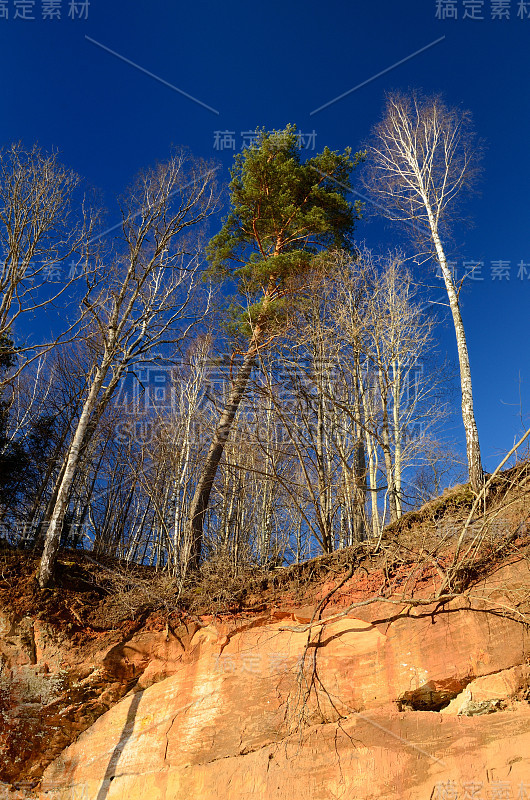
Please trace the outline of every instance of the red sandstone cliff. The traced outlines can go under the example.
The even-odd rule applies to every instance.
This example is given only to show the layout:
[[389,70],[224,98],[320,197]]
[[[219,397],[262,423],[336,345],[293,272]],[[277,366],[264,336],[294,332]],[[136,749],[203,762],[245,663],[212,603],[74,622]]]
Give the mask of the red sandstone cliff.
[[[428,581],[436,583],[436,572],[410,587],[411,565],[396,569],[386,598],[367,604],[384,572],[380,562],[365,560],[322,608],[322,619],[312,619],[321,599],[346,578],[347,553],[338,560],[319,561],[317,574],[300,593],[282,588],[248,597],[249,609],[209,615],[183,614],[165,622],[155,614],[109,631],[85,631],[76,638],[60,625],[26,616],[17,618],[4,609],[0,634],[2,710],[2,779],[20,787],[16,793],[4,786],[5,797],[36,797],[57,800],[208,799],[383,798],[404,800],[530,798],[530,644],[527,624],[530,592],[529,545],[522,540],[488,565],[453,600],[429,603]],[[418,598],[416,605],[403,601],[405,591]]]

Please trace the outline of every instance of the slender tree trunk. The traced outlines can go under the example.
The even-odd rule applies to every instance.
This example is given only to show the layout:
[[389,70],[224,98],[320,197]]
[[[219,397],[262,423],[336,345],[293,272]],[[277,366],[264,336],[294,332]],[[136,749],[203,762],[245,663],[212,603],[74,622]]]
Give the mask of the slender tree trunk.
[[[42,479],[35,495],[30,513],[28,517],[28,525],[30,530],[33,528],[39,509],[42,498],[51,480],[53,473],[57,466],[61,452],[65,444],[69,431],[70,425],[74,417],[74,413],[70,417],[67,425],[65,425],[64,430],[53,452],[48,461],[46,472]],[[38,547],[40,543],[39,540],[40,526],[38,526],[35,537],[34,546]],[[45,515],[45,520],[52,513],[53,507],[48,505]],[[62,479],[63,467],[61,466],[59,473],[59,481]],[[55,498],[55,488],[59,487],[56,481],[56,486],[52,492],[52,498]]]
[[356,347],[355,362],[354,387],[354,412],[356,443],[354,453],[353,473],[355,484],[353,519],[353,535],[354,541],[362,541],[365,537],[366,502],[367,484],[366,456],[363,438],[362,416],[359,379],[359,349]]
[[128,549],[125,558],[129,563],[135,561],[137,552],[143,532],[148,513],[150,512],[151,499],[148,495],[147,499],[147,503],[143,512],[139,525],[137,525],[137,529],[132,536],[128,545]]
[[89,424],[97,402],[98,395],[104,381],[106,370],[100,368],[92,385],[82,410],[71,446],[68,453],[62,478],[57,495],[54,508],[47,528],[45,542],[39,572],[39,584],[42,589],[52,584],[54,565],[59,547],[64,519],[70,496],[71,488],[75,479],[77,469]]
[[318,400],[316,442],[316,464],[318,480],[318,503],[317,507],[318,521],[321,534],[323,551],[325,553],[329,553],[333,552],[333,539],[331,505],[329,494],[331,476],[326,473],[326,458],[325,425],[322,390],[320,384],[318,387],[319,395]]
[[393,412],[394,434],[394,483],[396,494],[396,507],[398,519],[402,516],[402,438],[400,415],[401,393],[401,364],[398,360],[394,360],[392,364],[393,386]]
[[254,363],[261,332],[257,326],[246,354],[235,381],[230,391],[226,407],[220,418],[213,437],[190,507],[187,526],[187,536],[189,552],[188,564],[191,569],[197,569],[200,564],[204,520],[217,470],[237,412],[242,399],[245,393]]
[[295,563],[299,565],[301,561],[302,541],[302,529],[303,521],[301,516],[300,516],[297,529],[296,536],[296,546]]
[[394,471],[390,443],[390,437],[388,413],[388,396],[381,368],[378,370],[383,417],[381,429],[381,447],[383,451],[384,458],[387,477],[387,488],[389,504],[390,520],[392,523],[398,519],[398,514],[396,496],[396,490],[394,480]]
[[[258,524],[259,536],[258,541],[260,564],[265,565],[269,559],[274,505],[273,491],[271,483],[269,479],[265,478],[263,485],[261,514]],[[272,418],[272,406],[269,406],[266,411],[266,418],[267,446],[272,449],[271,422]],[[267,471],[271,473],[274,471],[274,467],[269,467],[272,457],[268,448],[266,456]]]
[[444,280],[454,324],[459,360],[462,402],[462,415],[466,438],[469,479],[473,490],[477,493],[481,490],[484,483],[484,476],[481,461],[481,457],[478,433],[474,412],[470,364],[465,333],[457,294],[438,232],[437,224],[427,199],[424,200],[437,256]]
[[68,458],[68,451],[64,457],[57,477],[55,481],[53,490],[45,510],[44,514],[36,528],[35,541],[34,545],[35,549],[40,550],[43,546],[49,521],[56,503],[58,494],[64,474]]
[[368,421],[372,419],[372,410],[369,406],[369,402],[367,396],[367,387],[364,385],[360,365],[357,366],[358,371],[357,382],[360,393],[365,423],[364,427],[365,451],[368,455],[368,467],[369,487],[371,506],[371,519],[372,535],[376,538],[381,534],[380,525],[377,492],[377,473],[378,465],[377,450],[374,444],[373,438],[369,431],[368,425]]
[[382,446],[387,476],[388,495],[390,516],[390,522],[394,522],[398,519],[398,515],[395,489],[393,481],[393,467],[389,441],[388,428],[384,422],[382,429]]
[[381,527],[379,515],[377,492],[377,476],[378,464],[377,451],[374,445],[372,437],[366,432],[366,447],[369,457],[369,478],[371,510],[371,520],[372,534],[375,538],[379,537],[381,531]]
[[353,515],[352,526],[353,524],[353,540],[357,542],[362,541],[365,537],[365,509],[367,489],[366,472],[366,463],[364,443],[360,434],[355,447],[353,472],[355,484]]

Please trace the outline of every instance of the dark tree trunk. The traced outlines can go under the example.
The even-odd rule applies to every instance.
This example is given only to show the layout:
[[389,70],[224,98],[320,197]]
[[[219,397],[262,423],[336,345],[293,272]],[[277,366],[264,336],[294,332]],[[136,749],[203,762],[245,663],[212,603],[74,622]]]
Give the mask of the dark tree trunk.
[[187,526],[187,536],[189,552],[188,566],[192,569],[197,569],[200,564],[202,545],[204,518],[208,507],[209,499],[220,461],[241,401],[245,393],[255,359],[259,333],[256,331],[231,390],[226,407],[220,418],[213,437],[190,507]]

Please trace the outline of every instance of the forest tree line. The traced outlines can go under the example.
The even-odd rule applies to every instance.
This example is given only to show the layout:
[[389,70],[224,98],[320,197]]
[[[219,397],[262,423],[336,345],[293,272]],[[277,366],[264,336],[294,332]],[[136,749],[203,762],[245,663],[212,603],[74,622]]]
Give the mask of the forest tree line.
[[[417,263],[429,274],[441,267],[457,336],[469,475],[479,489],[482,477],[459,297],[443,249],[445,213],[472,172],[466,116],[456,115],[437,99],[389,97],[384,118],[367,148],[360,153],[325,151],[302,162],[293,125],[276,132],[261,131],[256,144],[236,157],[227,197],[217,167],[176,149],[168,160],[140,173],[119,202],[121,223],[111,225],[79,177],[63,166],[56,155],[15,144],[0,153],[0,234],[3,257],[0,272],[0,521],[2,538],[10,544],[42,551],[40,585],[50,585],[59,546],[82,546],[93,553],[151,565],[180,578],[209,558],[234,566],[286,564],[382,535],[384,526],[437,494],[450,482],[465,478],[458,458],[440,434],[451,408],[451,369],[437,358],[438,320],[419,283]],[[356,227],[364,212],[361,202],[350,200],[360,172],[386,216],[399,220],[414,249],[414,260],[398,248],[384,254],[357,241]],[[228,203],[230,209],[219,227],[218,217]],[[395,172],[390,174],[391,131]],[[61,281],[49,279],[60,269]]]

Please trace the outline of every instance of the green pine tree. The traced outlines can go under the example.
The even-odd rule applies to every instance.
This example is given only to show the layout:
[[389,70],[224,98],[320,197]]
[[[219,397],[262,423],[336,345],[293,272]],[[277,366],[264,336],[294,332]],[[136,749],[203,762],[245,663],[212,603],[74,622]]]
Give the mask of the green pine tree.
[[246,304],[241,303],[233,315],[232,328],[247,338],[248,345],[224,410],[217,425],[190,507],[188,521],[188,540],[190,544],[190,565],[195,568],[200,563],[203,523],[218,466],[238,408],[245,393],[256,355],[272,336],[280,331],[287,312],[306,297],[311,285],[309,278],[326,263],[321,254],[333,248],[352,250],[354,223],[360,216],[361,204],[348,202],[347,196],[351,190],[351,172],[364,157],[361,152],[353,156],[349,148],[342,154],[325,148],[323,152],[302,162],[295,126],[290,125],[281,131],[260,131],[255,145],[235,157],[230,186],[231,210],[221,230],[208,245],[209,275],[218,279],[234,282],[240,299],[246,298]]

